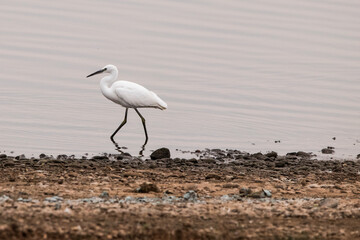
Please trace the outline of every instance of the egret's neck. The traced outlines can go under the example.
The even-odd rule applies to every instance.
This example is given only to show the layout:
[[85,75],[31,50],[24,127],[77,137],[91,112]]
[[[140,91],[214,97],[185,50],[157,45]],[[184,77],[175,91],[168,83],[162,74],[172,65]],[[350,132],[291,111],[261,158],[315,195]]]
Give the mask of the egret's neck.
[[112,84],[116,81],[118,76],[118,72],[117,69],[114,69],[111,73],[110,75],[106,76],[105,77],[101,79],[100,83],[101,89],[104,93],[105,92],[111,88]]

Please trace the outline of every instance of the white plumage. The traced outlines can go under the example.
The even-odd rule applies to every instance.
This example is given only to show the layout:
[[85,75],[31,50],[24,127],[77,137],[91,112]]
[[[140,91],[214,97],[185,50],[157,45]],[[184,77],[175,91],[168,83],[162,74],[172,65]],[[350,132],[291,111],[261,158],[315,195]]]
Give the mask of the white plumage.
[[115,65],[106,65],[105,67],[87,76],[88,77],[98,74],[103,73],[107,73],[111,74],[101,79],[100,84],[101,90],[104,96],[110,100],[126,108],[125,114],[125,118],[116,131],[112,134],[111,139],[114,142],[113,138],[115,135],[126,122],[127,120],[127,116],[128,108],[133,108],[138,114],[142,120],[146,138],[145,143],[146,144],[148,140],[148,137],[145,123],[145,119],[136,108],[157,108],[162,110],[167,109],[167,104],[159,97],[153,92],[138,84],[132,82],[120,80],[122,81],[117,80],[118,75],[118,71]]

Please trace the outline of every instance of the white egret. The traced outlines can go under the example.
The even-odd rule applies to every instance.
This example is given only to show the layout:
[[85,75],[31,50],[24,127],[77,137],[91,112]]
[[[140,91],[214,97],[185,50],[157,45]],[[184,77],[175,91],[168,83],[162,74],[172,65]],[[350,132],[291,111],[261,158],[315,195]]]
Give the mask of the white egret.
[[157,108],[162,110],[167,109],[167,104],[161,99],[153,92],[138,84],[129,81],[117,80],[118,75],[118,71],[116,66],[112,65],[107,65],[99,70],[87,76],[87,78],[97,74],[103,73],[107,73],[111,74],[101,79],[100,84],[101,90],[104,96],[110,100],[125,107],[125,116],[123,121],[111,136],[110,139],[115,142],[113,138],[120,129],[126,124],[127,120],[127,114],[129,108],[133,108],[139,116],[141,118],[145,134],[146,139],[144,145],[148,142],[148,136],[145,122],[145,118],[142,116],[138,110],[138,108]]

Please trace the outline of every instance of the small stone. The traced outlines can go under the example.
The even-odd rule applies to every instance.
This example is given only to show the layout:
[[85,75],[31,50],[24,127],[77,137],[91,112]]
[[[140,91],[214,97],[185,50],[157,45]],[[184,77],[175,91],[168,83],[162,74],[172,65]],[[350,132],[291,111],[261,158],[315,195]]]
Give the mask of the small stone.
[[223,184],[222,187],[225,188],[238,188],[239,186],[240,185],[236,184],[226,183],[228,184]]
[[276,161],[275,163],[275,167],[279,167],[280,168],[285,167],[286,163],[285,161]]
[[213,173],[208,174],[205,178],[208,179],[213,179],[220,180],[221,178],[222,177],[218,175]]
[[92,159],[95,160],[108,160],[108,157],[106,156],[93,156]]
[[257,159],[262,160],[266,158],[261,152],[257,152],[259,153],[251,154],[250,156]]
[[246,196],[252,193],[252,190],[249,188],[243,188],[245,187],[242,188],[239,190],[240,196]]
[[248,197],[255,198],[265,198],[266,196],[264,192],[265,191],[257,191],[259,192],[255,192],[248,195]]
[[304,158],[309,158],[312,156],[310,155],[312,154],[308,153],[302,151],[298,151],[296,154],[296,156],[298,156]]
[[221,196],[220,200],[223,201],[229,201],[233,200],[233,197],[231,197],[228,195],[224,195],[222,196]]
[[267,190],[263,189],[263,191],[266,197],[271,197],[272,195],[270,190]]
[[191,190],[189,191],[188,192],[184,194],[183,198],[185,199],[183,200],[190,201],[195,201],[197,198],[197,193],[195,191]]
[[276,158],[278,156],[277,152],[272,151],[270,152],[265,154],[265,156],[271,158],[272,157]]
[[168,148],[161,148],[156,150],[150,155],[150,157],[153,161],[154,160],[165,158],[170,158],[170,152]]
[[72,210],[69,208],[67,206],[64,210],[64,212],[68,214],[72,214]]
[[328,147],[323,149],[320,151],[324,154],[332,154],[336,151],[333,150],[333,147]]
[[22,155],[16,156],[15,159],[20,160],[26,160],[27,159],[23,153]]
[[12,199],[6,195],[2,195],[1,197],[0,195],[0,203],[8,201],[12,201]]
[[229,181],[227,182],[234,180],[235,177],[230,175],[228,175],[225,177],[226,181]]
[[169,190],[165,190],[164,194],[172,194],[174,193]]
[[145,183],[145,182],[141,184],[140,187],[136,189],[136,192],[143,193],[156,192],[160,192],[159,188],[153,183]]
[[5,158],[7,158],[7,155],[5,154],[0,154],[0,159]]
[[321,200],[319,204],[319,206],[323,207],[332,208],[337,208],[339,203],[340,202],[336,199],[328,198],[324,198],[326,199]]
[[57,210],[61,209],[61,204],[60,203],[56,203],[54,209]]
[[109,198],[110,197],[108,192],[105,191],[103,192],[98,196],[101,198]]
[[357,157],[357,159],[360,159],[360,154],[358,154]]
[[66,160],[68,158],[67,155],[63,154],[62,155],[58,155],[57,158],[59,160]]
[[63,198],[58,196],[54,196],[52,197],[48,197],[43,201],[52,202],[59,202],[63,201]]
[[46,154],[42,153],[39,155],[40,160],[41,158],[45,158],[46,156]]

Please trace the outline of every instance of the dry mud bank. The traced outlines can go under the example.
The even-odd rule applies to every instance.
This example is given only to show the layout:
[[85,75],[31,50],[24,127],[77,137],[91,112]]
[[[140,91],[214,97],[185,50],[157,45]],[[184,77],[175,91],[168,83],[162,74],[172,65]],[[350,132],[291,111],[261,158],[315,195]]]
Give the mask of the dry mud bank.
[[349,161],[320,161],[311,159],[309,154],[301,152],[280,156],[273,152],[266,154],[249,154],[234,150],[209,150],[197,152],[199,159],[164,158],[155,160],[133,157],[126,154],[107,156],[97,156],[91,159],[77,159],[63,155],[55,158],[42,155],[41,158],[28,159],[24,156],[12,157],[0,154],[0,239],[7,239],[360,239],[360,164],[359,160]]

